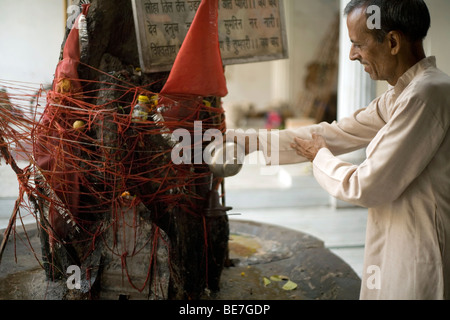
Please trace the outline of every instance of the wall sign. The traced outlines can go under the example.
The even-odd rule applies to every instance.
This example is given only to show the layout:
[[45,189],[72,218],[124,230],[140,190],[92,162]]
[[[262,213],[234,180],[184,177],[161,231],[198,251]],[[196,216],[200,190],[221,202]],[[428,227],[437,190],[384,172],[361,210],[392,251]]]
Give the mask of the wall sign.
[[[281,59],[287,58],[287,45],[283,5],[282,0],[218,0],[219,14],[218,22],[219,32],[219,44],[224,65]],[[150,72],[169,71],[193,20],[201,0],[132,0],[141,67],[144,72]]]

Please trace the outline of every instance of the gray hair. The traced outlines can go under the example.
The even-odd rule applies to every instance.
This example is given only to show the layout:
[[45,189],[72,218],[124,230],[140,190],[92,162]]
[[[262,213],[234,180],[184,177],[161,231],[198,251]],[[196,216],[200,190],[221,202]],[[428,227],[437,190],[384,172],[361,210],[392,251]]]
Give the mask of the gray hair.
[[[387,34],[391,31],[399,31],[405,35],[410,42],[415,42],[422,41],[426,37],[431,24],[431,17],[427,6],[423,0],[351,0],[347,5],[344,11],[344,15],[348,15],[356,9],[361,8],[365,9],[373,5],[380,7],[381,17],[381,29],[373,29],[374,36],[379,42],[383,42]],[[370,15],[366,13],[368,19]]]

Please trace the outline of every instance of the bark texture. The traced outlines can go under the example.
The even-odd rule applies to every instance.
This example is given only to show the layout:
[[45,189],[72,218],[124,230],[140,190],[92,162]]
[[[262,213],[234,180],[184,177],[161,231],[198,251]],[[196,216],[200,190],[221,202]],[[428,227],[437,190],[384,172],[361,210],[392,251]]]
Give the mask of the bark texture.
[[[221,273],[227,260],[229,228],[226,208],[221,202],[217,191],[221,181],[209,174],[207,165],[197,165],[188,169],[199,174],[199,178],[176,191],[196,195],[192,212],[180,203],[171,203],[144,201],[133,210],[123,210],[120,223],[117,216],[113,216],[116,208],[108,208],[108,199],[101,201],[97,198],[88,196],[90,187],[94,191],[103,190],[105,195],[112,194],[111,186],[119,184],[117,173],[128,170],[143,170],[148,168],[123,168],[106,162],[113,157],[117,159],[122,156],[116,148],[136,144],[137,135],[133,128],[123,133],[113,120],[115,113],[129,113],[118,101],[133,101],[133,94],[124,95],[119,91],[112,90],[121,83],[112,79],[124,79],[130,84],[156,93],[160,91],[169,73],[165,72],[146,74],[136,72],[139,62],[138,52],[131,0],[92,0],[87,17],[89,45],[81,50],[81,63],[78,69],[79,75],[84,82],[85,101],[97,105],[105,104],[112,112],[107,116],[93,122],[90,135],[105,146],[95,160],[86,154],[86,161],[102,161],[114,174],[103,173],[86,178],[83,195],[80,200],[81,205],[92,207],[92,214],[86,214],[82,217],[85,224],[84,232],[73,234],[70,239],[63,239],[67,244],[50,250],[46,234],[42,231],[42,246],[47,268],[47,275],[49,279],[67,278],[65,271],[69,265],[81,265],[84,290],[66,290],[65,299],[103,298],[108,299],[201,299],[205,292],[219,291]],[[142,143],[136,147],[136,160],[145,152],[155,150],[166,143],[163,138],[144,137]],[[132,193],[143,196],[150,195],[161,186],[151,183],[130,186]],[[170,161],[169,156],[161,156],[149,165],[157,168]],[[104,230],[100,238],[88,241],[89,236],[100,229]],[[221,108],[220,99],[210,98],[214,107]],[[45,212],[45,200],[41,200],[42,211]]]

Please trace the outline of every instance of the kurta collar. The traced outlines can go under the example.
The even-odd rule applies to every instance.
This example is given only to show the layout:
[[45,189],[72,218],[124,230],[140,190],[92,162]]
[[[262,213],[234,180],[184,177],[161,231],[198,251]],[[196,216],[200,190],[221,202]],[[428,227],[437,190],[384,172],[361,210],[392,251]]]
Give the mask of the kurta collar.
[[397,97],[407,86],[408,86],[418,73],[419,73],[426,69],[431,67],[435,67],[436,69],[436,58],[435,56],[432,56],[425,58],[420,61],[413,66],[407,71],[398,79],[397,83],[394,87],[394,90]]

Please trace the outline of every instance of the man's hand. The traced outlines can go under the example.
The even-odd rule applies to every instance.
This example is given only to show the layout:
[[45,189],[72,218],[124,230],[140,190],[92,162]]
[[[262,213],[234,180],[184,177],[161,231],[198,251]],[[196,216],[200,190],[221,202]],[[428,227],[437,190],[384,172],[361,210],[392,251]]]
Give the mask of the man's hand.
[[322,148],[328,148],[325,140],[321,135],[312,134],[312,140],[304,140],[300,138],[295,138],[291,146],[295,151],[296,149],[297,154],[306,158],[312,162],[315,158],[318,152]]

